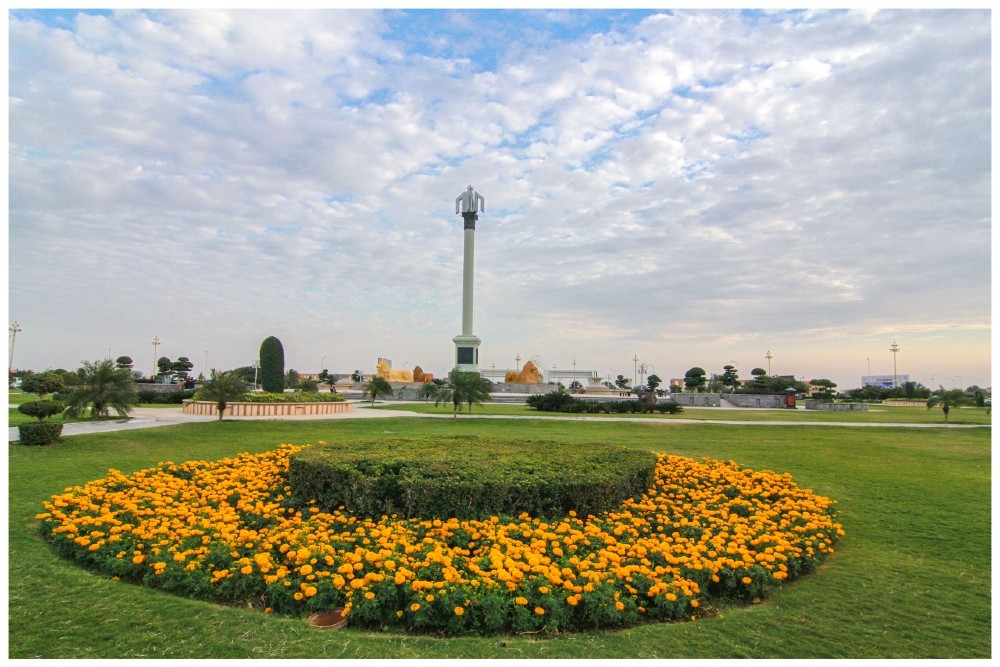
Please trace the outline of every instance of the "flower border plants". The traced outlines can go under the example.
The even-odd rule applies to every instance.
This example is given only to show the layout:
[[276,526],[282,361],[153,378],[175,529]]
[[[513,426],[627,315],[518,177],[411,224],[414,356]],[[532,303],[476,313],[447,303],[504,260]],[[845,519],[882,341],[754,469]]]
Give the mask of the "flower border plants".
[[36,517],[57,552],[112,576],[193,597],[226,603],[253,604],[268,613],[298,615],[344,607],[353,626],[446,634],[558,631],[626,627],[645,621],[693,619],[710,612],[714,601],[761,599],[784,582],[812,570],[845,532],[836,521],[835,502],[797,486],[787,474],[749,470],[736,464],[659,454],[654,486],[644,496],[603,514],[543,520],[530,517],[486,517],[476,520],[404,519],[394,516],[363,520],[342,511],[322,512],[314,505],[292,507],[288,482],[288,457],[302,447],[284,445],[263,454],[243,454],[216,462],[166,463],[129,475],[110,469],[108,476],[52,497]]

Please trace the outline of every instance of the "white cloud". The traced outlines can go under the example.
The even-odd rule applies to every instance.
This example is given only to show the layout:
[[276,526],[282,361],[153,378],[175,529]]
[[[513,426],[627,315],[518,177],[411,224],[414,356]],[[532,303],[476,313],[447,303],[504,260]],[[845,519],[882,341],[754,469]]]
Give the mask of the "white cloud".
[[[856,385],[860,360],[883,352],[892,336],[912,350],[952,329],[965,351],[961,375],[989,384],[990,43],[989,12],[779,12],[760,16],[714,11],[667,14],[581,13],[168,10],[77,16],[71,25],[46,24],[41,14],[13,12],[10,22],[10,308],[23,328],[15,366],[70,366],[108,351],[135,356],[154,334],[176,346],[173,356],[209,349],[213,366],[242,366],[267,334],[280,335],[292,366],[310,371],[324,355],[332,371],[371,366],[378,355],[446,371],[460,323],[461,233],[452,201],[471,182],[488,200],[477,234],[476,323],[484,357],[508,365],[516,352],[623,373],[635,353],[676,374],[781,347],[805,365],[794,372]],[[933,372],[931,354],[911,367]]]

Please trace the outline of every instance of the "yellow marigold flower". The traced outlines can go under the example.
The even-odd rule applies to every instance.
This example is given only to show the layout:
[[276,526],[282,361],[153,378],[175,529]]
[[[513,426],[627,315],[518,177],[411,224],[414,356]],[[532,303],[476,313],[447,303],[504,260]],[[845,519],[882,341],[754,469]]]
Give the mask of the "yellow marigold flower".
[[410,611],[415,613],[416,612],[420,609],[420,604],[418,603],[412,603],[410,607]]
[[624,603],[619,600],[620,601],[616,601],[615,606],[618,611],[622,611],[626,608],[625,607]]
[[753,581],[751,577],[747,576],[746,576],[742,578],[742,583],[746,585],[750,585]]
[[302,600],[304,596],[302,592],[298,591],[294,593],[293,597],[296,601],[300,601]]
[[435,596],[431,594],[425,597],[425,600],[428,602],[432,602],[435,600]]
[[375,593],[371,591],[367,591],[366,593],[365,591],[364,597],[369,600],[373,599],[376,597]]
[[576,595],[571,595],[566,598],[567,603],[571,605],[572,606],[577,606],[577,605],[579,601]]
[[132,558],[132,562],[137,565],[143,563],[146,557],[142,554],[138,554]]
[[528,600],[526,598],[522,597],[517,597],[515,600],[515,604],[518,605],[523,606],[528,604]]
[[306,597],[311,597],[316,595],[318,591],[316,587],[314,586],[307,586],[304,592]]
[[307,575],[313,572],[313,567],[308,564],[304,564],[299,568],[299,572],[303,575]]
[[544,615],[545,611],[542,607],[535,607],[534,609],[534,613],[539,616]]
[[697,599],[694,599],[690,600],[690,605],[695,608],[697,608],[699,606],[699,602]]

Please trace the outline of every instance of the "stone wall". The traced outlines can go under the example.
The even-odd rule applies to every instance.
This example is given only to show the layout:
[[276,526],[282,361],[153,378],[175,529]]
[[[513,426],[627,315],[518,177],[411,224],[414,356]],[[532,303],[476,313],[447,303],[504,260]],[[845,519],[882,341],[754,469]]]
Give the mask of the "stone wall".
[[827,401],[821,401],[810,399],[806,399],[804,403],[807,410],[831,411],[869,411],[869,405],[865,403],[834,403]]
[[671,393],[669,399],[682,406],[693,407],[719,407],[721,403],[721,395],[709,393]]

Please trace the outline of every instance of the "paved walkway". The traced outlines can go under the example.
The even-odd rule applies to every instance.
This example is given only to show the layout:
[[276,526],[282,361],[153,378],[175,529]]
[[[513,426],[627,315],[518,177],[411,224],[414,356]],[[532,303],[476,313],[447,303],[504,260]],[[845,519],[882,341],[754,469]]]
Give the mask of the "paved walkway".
[[[810,421],[755,421],[669,418],[605,417],[587,417],[546,415],[526,416],[484,415],[460,415],[459,419],[509,419],[567,421],[584,420],[602,422],[628,422],[678,424],[718,424],[742,426],[821,426],[875,428],[950,428],[954,429],[991,428],[990,424],[976,425],[943,424],[828,422]],[[196,422],[206,422],[217,421],[214,416],[184,414],[180,408],[145,408],[139,407],[134,409],[130,419],[72,423],[64,424],[63,436],[120,431]],[[278,417],[226,417],[226,420],[324,420],[411,417],[453,419],[451,414],[426,414],[408,411],[372,409],[365,402],[353,403],[351,412],[335,414]],[[9,427],[9,443],[18,440],[19,436],[17,427]]]

